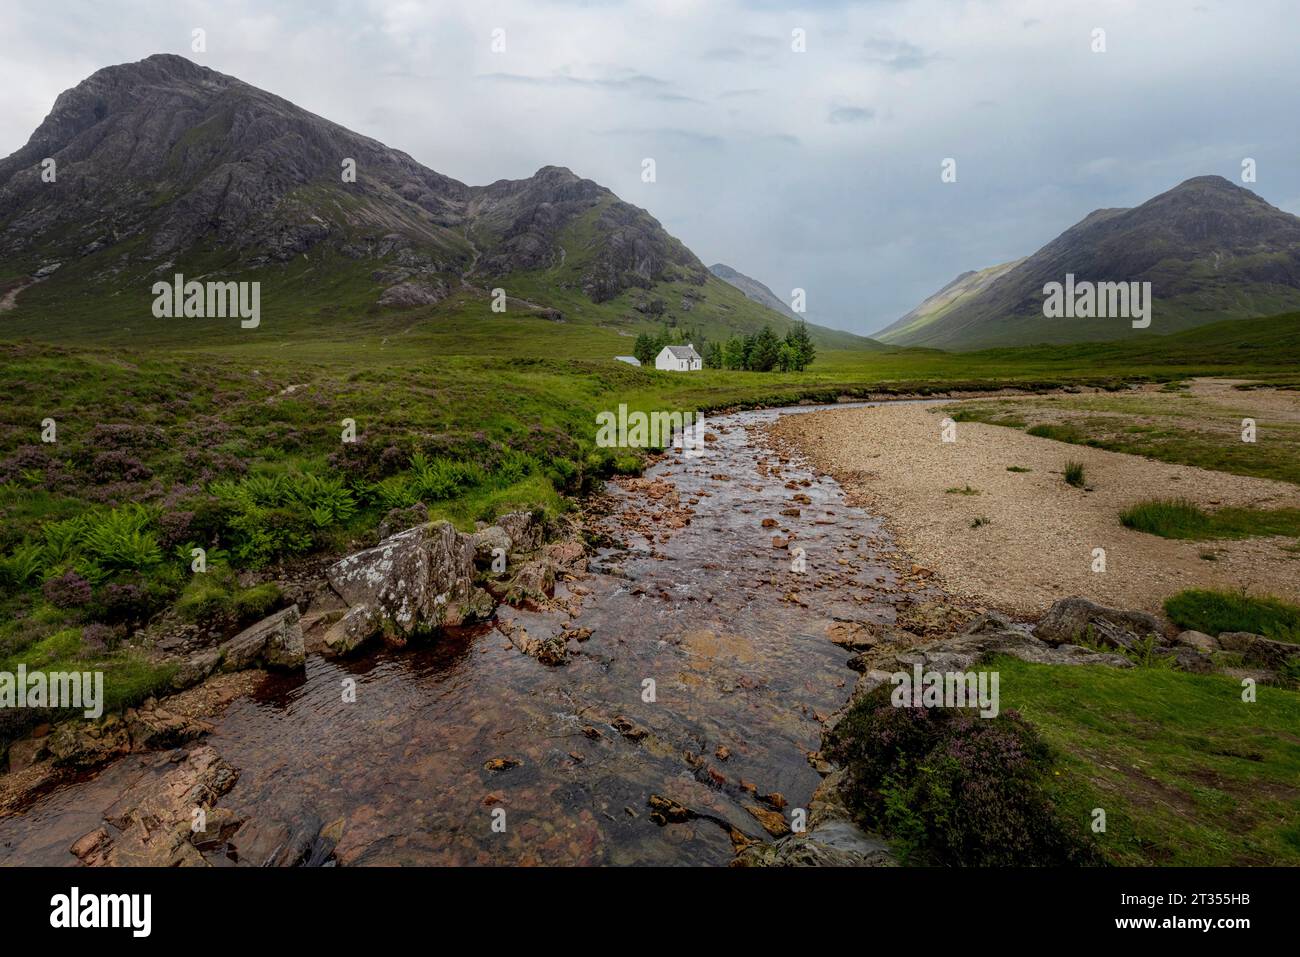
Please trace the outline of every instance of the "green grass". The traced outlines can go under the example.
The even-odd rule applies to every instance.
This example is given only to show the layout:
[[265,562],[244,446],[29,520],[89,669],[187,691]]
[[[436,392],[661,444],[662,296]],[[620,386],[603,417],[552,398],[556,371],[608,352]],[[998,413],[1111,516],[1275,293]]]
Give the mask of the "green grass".
[[1198,589],[1189,589],[1172,596],[1163,603],[1166,614],[1179,628],[1195,630],[1214,636],[1226,632],[1248,632],[1279,640],[1300,643],[1300,607],[1271,597],[1255,597],[1240,593]]
[[1029,473],[1033,471],[1033,468],[1014,466],[1007,466],[1006,471],[1014,473]]
[[968,496],[979,495],[980,491],[971,487],[968,483],[963,487],[952,487],[945,489],[945,494],[958,494]]
[[1085,469],[1083,464],[1074,460],[1070,460],[1066,462],[1064,469],[1064,479],[1066,483],[1074,487],[1082,488],[1085,484]]
[[1257,536],[1285,536],[1300,537],[1300,509],[1223,508],[1210,513],[1186,499],[1158,499],[1138,503],[1121,512],[1120,521],[1126,527],[1172,539],[1238,539]]
[[1106,810],[1106,832],[1096,835],[1104,854],[1115,864],[1199,866],[1300,864],[1300,695],[1284,689],[1260,686],[1256,703],[1243,703],[1239,683],[1226,677],[1147,668],[1121,670],[1100,666],[1060,667],[999,658],[989,665],[1000,672],[1001,708],[1018,710],[1059,754],[1053,792],[1061,815],[1082,830],[1090,827],[1094,807]]
[[[30,672],[38,670],[45,672],[100,671],[104,673],[104,713],[108,714],[138,704],[148,697],[166,690],[176,667],[155,663],[138,649],[126,648],[94,654],[83,653],[80,628],[64,628],[53,632],[19,652],[0,657],[0,671],[15,673],[20,663]],[[80,715],[81,711],[67,711],[69,715]]]

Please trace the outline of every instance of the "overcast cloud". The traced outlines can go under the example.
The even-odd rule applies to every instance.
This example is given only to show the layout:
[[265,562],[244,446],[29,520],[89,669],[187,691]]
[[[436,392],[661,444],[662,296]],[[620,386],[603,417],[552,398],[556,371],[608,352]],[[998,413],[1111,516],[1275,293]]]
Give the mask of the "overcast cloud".
[[[961,272],[1026,255],[1095,208],[1134,205],[1192,176],[1216,172],[1238,182],[1244,156],[1259,163],[1255,191],[1277,206],[1300,214],[1299,12],[1293,0],[1226,2],[1020,0],[823,2],[792,5],[764,0],[557,0],[444,2],[188,0],[125,3],[0,1],[0,156],[23,145],[62,91],[104,66],[171,51],[237,77],[410,154],[437,171],[471,184],[528,176],[543,165],[564,165],[646,208],[706,262],[726,262],[785,296],[796,286],[807,289],[809,318],[860,333],[877,331]],[[957,159],[957,183],[941,183],[939,166],[946,156]],[[207,30],[207,52],[190,52],[194,27]],[[656,159],[657,183],[640,181],[644,157]],[[1091,52],[1093,28],[1105,29],[1107,53]],[[790,49],[794,29],[806,30],[806,53]],[[505,30],[506,51],[491,52],[493,29]]]

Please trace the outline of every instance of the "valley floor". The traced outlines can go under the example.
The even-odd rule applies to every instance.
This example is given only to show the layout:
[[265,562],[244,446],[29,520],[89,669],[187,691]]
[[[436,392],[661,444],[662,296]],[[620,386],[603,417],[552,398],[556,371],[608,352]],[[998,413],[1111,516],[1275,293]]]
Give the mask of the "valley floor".
[[[1118,516],[1125,508],[1154,498],[1185,498],[1208,510],[1233,506],[1275,509],[1300,507],[1300,489],[1291,483],[1172,463],[1030,435],[1016,429],[973,421],[956,423],[956,442],[942,443],[939,423],[954,410],[953,403],[838,409],[782,418],[773,429],[779,442],[802,452],[846,487],[851,500],[883,516],[916,561],[937,572],[948,589],[1018,613],[1035,614],[1061,596],[1082,595],[1106,604],[1158,612],[1165,598],[1184,589],[1197,587],[1270,593],[1295,602],[1300,596],[1300,560],[1293,538],[1274,536],[1204,542],[1168,539],[1123,527]],[[1276,390],[1226,393],[1224,382],[1197,382],[1191,391],[1204,397],[1206,410],[1227,393],[1235,405],[1258,409],[1261,420],[1294,422],[1300,414],[1300,392]],[[995,400],[1001,415],[1028,418],[1034,412],[1060,419],[1070,404],[1117,400],[1110,396]],[[1145,392],[1139,398],[1153,417],[1165,410],[1191,414],[1191,408],[1178,392]],[[1230,441],[1239,444],[1240,408],[1219,412]],[[1084,465],[1085,488],[1067,485],[1062,470],[1071,459]],[[1105,549],[1105,573],[1093,571],[1096,548]]]

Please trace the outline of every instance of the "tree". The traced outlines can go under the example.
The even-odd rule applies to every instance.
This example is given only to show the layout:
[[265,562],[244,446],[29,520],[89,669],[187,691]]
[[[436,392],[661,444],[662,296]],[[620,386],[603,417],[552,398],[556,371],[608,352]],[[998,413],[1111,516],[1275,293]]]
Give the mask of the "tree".
[[715,342],[709,344],[703,355],[704,359],[704,367],[712,369],[722,369],[725,365],[725,357],[723,345]]
[[777,368],[784,372],[795,371],[799,370],[799,366],[800,356],[789,340],[781,343],[778,352]]
[[724,367],[731,370],[742,370],[746,368],[745,359],[745,341],[737,336],[729,338],[724,348]]
[[755,338],[748,365],[751,369],[764,372],[769,371],[776,367],[779,360],[780,341],[772,331],[770,327],[765,325]]
[[652,363],[659,349],[654,338],[650,334],[642,332],[636,338],[632,354],[643,364],[648,364]]
[[815,359],[816,349],[808,332],[806,322],[801,320],[796,327],[788,332],[784,341],[789,345],[795,354],[795,364],[791,367],[796,371],[802,371]]

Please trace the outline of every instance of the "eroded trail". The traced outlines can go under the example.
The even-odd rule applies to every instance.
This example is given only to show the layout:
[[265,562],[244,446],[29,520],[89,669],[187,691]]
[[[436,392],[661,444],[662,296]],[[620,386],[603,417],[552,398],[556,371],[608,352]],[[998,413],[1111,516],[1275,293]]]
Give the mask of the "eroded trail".
[[[559,607],[542,612],[503,608],[495,625],[447,637],[421,649],[380,653],[344,663],[309,656],[305,679],[266,678],[255,695],[231,702],[205,741],[239,772],[238,782],[217,804],[261,827],[268,839],[326,828],[339,839],[333,855],[342,864],[727,863],[739,841],[766,839],[808,801],[820,779],[813,760],[824,718],[845,702],[854,683],[847,652],[828,639],[835,621],[890,621],[898,604],[920,599],[926,589],[893,568],[899,560],[875,519],[845,504],[839,485],[771,452],[759,427],[778,412],[750,412],[710,421],[704,456],[690,460],[677,450],[639,478],[613,484],[600,529],[619,545],[598,552],[587,579],[559,586]],[[0,821],[0,863],[76,863],[67,847],[104,822],[105,812],[129,783],[161,773],[158,760],[133,755],[82,781],[59,788],[20,814]],[[542,639],[566,628],[573,634],[567,664],[551,668],[518,651],[508,636],[519,627]],[[681,822],[654,810],[652,795],[675,801],[699,815]],[[204,850],[211,863],[231,863],[228,846]],[[344,701],[348,679],[356,681],[355,702]]]

